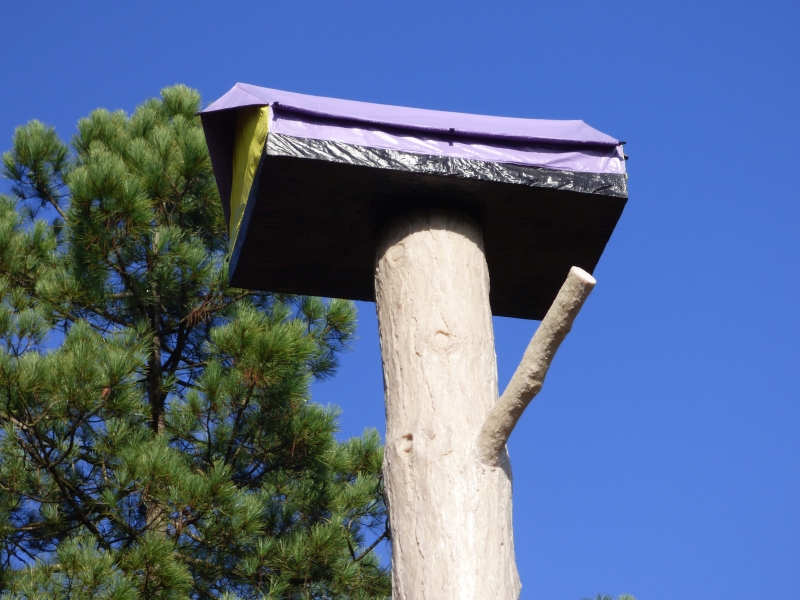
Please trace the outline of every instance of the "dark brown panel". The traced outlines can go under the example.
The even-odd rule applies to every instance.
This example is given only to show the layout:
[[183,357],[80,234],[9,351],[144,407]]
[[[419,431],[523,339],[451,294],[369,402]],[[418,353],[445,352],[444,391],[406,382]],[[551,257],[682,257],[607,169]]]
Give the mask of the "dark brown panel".
[[231,265],[233,286],[260,290],[374,301],[373,270],[375,235],[381,224],[395,215],[418,208],[435,207],[464,211],[483,224],[486,255],[490,273],[492,310],[495,315],[531,319],[542,319],[571,266],[576,265],[592,273],[625,206],[625,198],[479,180],[399,171],[316,160],[265,155]]

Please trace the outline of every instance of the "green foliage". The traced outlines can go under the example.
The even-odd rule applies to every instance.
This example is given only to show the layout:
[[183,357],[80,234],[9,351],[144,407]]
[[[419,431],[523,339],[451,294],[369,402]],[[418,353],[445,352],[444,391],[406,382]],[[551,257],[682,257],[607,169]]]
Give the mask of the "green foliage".
[[198,117],[199,95],[178,85],[141,105],[131,116],[100,110],[81,120],[69,147],[49,127],[34,121],[16,130],[12,149],[3,156],[3,171],[12,182],[12,197],[0,196],[0,591],[5,599],[330,598],[380,598],[389,596],[389,575],[374,552],[375,544],[388,536],[380,475],[382,448],[375,430],[342,444],[335,441],[338,412],[309,402],[310,382],[334,374],[339,353],[354,333],[355,314],[352,303],[249,292],[228,287],[225,256],[227,234]]

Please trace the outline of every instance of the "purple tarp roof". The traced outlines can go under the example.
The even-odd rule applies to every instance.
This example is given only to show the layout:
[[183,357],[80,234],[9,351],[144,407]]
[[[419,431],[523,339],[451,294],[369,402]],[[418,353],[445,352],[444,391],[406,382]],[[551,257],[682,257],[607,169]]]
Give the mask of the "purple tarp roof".
[[394,106],[314,96],[237,83],[232,89],[202,112],[206,113],[244,106],[280,104],[281,109],[326,117],[393,127],[476,137],[486,137],[500,140],[574,144],[583,145],[617,146],[620,141],[591,127],[579,120],[545,120],[487,116]]
[[[362,300],[374,300],[374,260],[376,228],[394,215],[427,206],[466,211],[481,221],[492,283],[491,302],[494,315],[542,319],[572,265],[593,271],[627,201],[627,178],[621,142],[579,121],[559,121],[485,116],[390,106],[297,94],[239,83],[200,114],[225,216],[230,223],[234,152],[246,146],[253,185],[236,199],[237,231],[229,258],[231,286]],[[260,127],[257,144],[266,136],[260,151],[253,139],[236,138]],[[260,107],[244,113],[243,107]]]

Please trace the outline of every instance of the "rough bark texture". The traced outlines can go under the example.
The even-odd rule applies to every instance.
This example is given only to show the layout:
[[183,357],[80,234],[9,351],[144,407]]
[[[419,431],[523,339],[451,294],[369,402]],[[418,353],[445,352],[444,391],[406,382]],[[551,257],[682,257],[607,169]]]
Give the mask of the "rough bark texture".
[[393,599],[398,600],[422,600],[513,599],[519,597],[520,585],[514,557],[511,506],[511,473],[505,449],[497,467],[484,464],[477,457],[475,441],[490,410],[497,399],[497,376],[489,296],[489,281],[480,227],[468,217],[453,212],[421,211],[402,216],[384,229],[378,243],[375,281],[386,396],[387,428],[384,473],[392,533]]
[[506,444],[522,413],[542,387],[545,377],[556,352],[570,330],[577,315],[596,283],[595,279],[587,272],[577,267],[572,267],[556,298],[539,326],[510,382],[500,399],[492,408],[483,426],[478,439],[478,454],[482,462],[490,465],[501,464],[507,455]]

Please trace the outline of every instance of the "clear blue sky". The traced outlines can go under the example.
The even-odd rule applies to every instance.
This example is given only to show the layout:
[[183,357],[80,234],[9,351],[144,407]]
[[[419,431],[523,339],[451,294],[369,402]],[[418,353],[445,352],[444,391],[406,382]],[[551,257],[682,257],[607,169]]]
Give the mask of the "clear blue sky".
[[[6,2],[0,11],[3,65],[0,81],[0,148],[8,148],[14,127],[36,117],[57,127],[64,137],[72,134],[77,119],[97,107],[131,109],[166,85],[182,82],[199,89],[208,103],[239,81],[305,93],[437,109],[522,117],[578,119],[628,142],[630,201],[595,274],[599,282],[556,360],[543,390],[512,436],[516,549],[525,600],[576,600],[589,594],[632,592],[639,600],[800,599],[800,319],[797,312],[800,293],[800,5],[795,2],[680,1],[466,2],[305,2],[288,2]],[[343,407],[342,434],[352,435],[371,425],[383,430],[382,382],[373,305],[361,304],[359,339],[336,379],[315,387],[315,399]],[[495,321],[501,387],[509,378],[537,323],[499,319]]]

